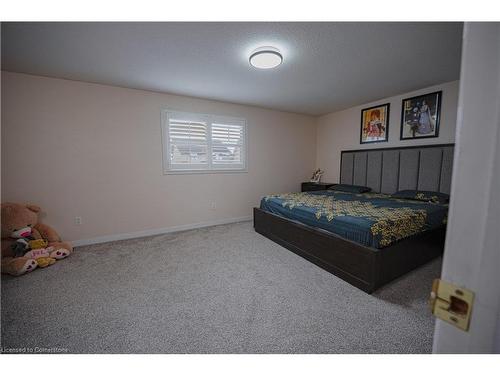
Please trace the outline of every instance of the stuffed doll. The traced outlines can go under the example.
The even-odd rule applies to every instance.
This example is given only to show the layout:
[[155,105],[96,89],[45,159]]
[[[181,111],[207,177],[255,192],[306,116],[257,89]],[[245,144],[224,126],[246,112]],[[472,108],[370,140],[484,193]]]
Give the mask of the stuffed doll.
[[13,231],[10,237],[17,240],[11,245],[11,247],[15,257],[19,257],[23,256],[27,251],[46,247],[48,243],[46,240],[40,239],[35,240],[32,236],[31,230],[30,226]]
[[43,239],[39,239],[35,240],[31,240],[28,244],[30,249],[34,250],[35,249],[39,249],[46,248],[48,245],[48,241],[47,241]]
[[37,264],[39,268],[44,268],[51,265],[55,263],[57,261],[53,258],[49,257],[40,257],[36,259]]
[[13,258],[11,257],[6,257],[1,260],[1,272],[15,276],[19,276],[25,274],[34,270],[38,265],[36,260],[28,258],[22,257]]
[[21,238],[22,239],[17,239],[11,246],[12,252],[14,257],[21,257],[30,249],[29,244],[27,239]]
[[[33,253],[29,253],[31,243],[36,247],[45,245],[49,257],[55,259],[63,259],[72,253],[72,246],[66,242],[62,242],[59,236],[55,230],[49,226],[38,221],[38,214],[41,210],[38,206],[30,205],[24,205],[13,203],[1,203],[1,241],[2,273],[6,273],[17,276],[33,270],[37,265],[36,259],[33,258]],[[26,241],[29,246],[22,250],[15,242],[22,243],[22,240]],[[27,251],[27,252],[20,256],[21,251]],[[45,240],[43,242],[36,240]]]
[[37,249],[30,250],[23,255],[25,257],[33,259],[48,257],[50,257],[50,255],[53,251],[53,248],[51,247],[47,248]]

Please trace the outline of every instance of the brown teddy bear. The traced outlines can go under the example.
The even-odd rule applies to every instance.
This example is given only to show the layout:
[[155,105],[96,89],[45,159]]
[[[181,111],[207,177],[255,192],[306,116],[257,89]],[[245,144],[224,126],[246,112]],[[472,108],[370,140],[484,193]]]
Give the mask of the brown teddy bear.
[[47,249],[49,252],[49,257],[55,259],[62,259],[70,255],[72,251],[72,247],[68,242],[63,242],[55,230],[48,225],[38,222],[38,214],[41,210],[38,206],[32,205],[24,205],[13,203],[1,203],[1,239],[2,273],[7,273],[16,276],[29,272],[36,268],[38,264],[34,258],[30,256],[31,252],[25,254],[19,253],[19,247],[34,240],[45,240],[47,243]]

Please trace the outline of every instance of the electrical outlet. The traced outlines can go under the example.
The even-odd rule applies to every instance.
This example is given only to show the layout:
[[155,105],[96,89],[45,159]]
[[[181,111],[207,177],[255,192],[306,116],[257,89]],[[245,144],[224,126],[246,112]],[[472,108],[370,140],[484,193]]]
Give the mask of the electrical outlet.
[[217,206],[215,201],[211,201],[210,204],[210,209],[212,210],[214,210],[218,207]]
[[76,225],[81,225],[82,223],[82,217],[78,216],[76,217],[75,217],[74,221]]

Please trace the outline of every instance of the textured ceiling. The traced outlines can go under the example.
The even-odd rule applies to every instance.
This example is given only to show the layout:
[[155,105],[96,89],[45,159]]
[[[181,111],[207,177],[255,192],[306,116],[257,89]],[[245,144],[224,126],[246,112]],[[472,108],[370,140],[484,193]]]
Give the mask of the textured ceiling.
[[[252,105],[288,111],[318,115],[459,78],[462,23],[2,23],[2,69],[13,71],[186,95]],[[284,56],[284,63],[276,69],[258,70],[248,64],[248,55],[254,48],[269,44],[280,49]]]

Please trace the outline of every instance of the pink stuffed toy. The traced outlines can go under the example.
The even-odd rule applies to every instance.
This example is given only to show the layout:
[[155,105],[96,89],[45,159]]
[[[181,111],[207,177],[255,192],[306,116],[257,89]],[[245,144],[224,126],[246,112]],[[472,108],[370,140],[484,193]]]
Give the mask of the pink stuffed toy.
[[24,257],[35,259],[43,257],[49,257],[50,255],[50,251],[53,251],[53,247],[49,248],[45,248],[35,249],[29,251],[24,254]]

